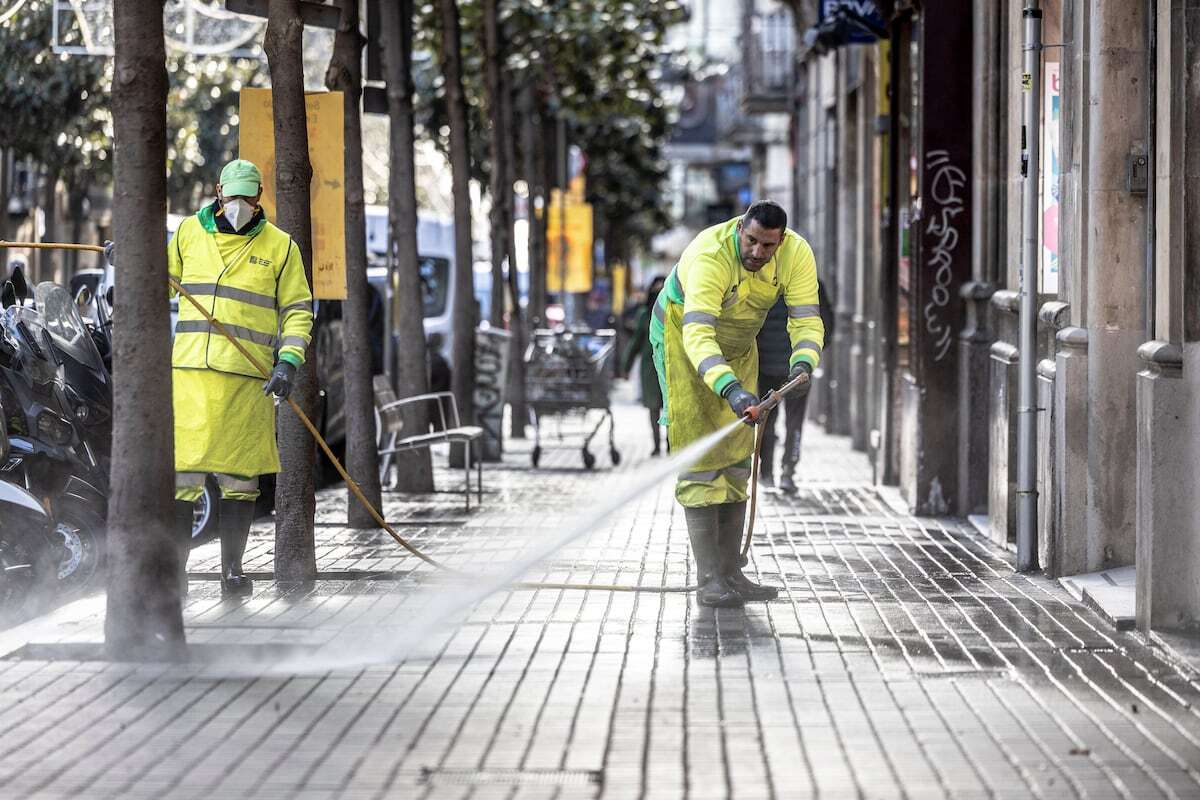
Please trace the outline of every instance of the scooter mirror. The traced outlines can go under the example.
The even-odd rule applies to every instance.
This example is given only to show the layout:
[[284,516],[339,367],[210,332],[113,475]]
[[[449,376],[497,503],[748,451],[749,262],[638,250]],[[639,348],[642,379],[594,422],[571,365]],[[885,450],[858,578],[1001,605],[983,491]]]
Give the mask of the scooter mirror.
[[105,293],[105,298],[107,305],[111,308],[113,307],[113,303],[114,295],[113,287],[109,286]]
[[16,299],[23,304],[29,298],[29,288],[21,268],[17,267],[13,269],[10,281],[14,289]]
[[81,286],[75,297],[75,303],[78,308],[83,309],[90,305],[92,301],[92,293],[88,286]]
[[0,291],[0,306],[7,308],[16,305],[16,296],[15,289],[11,280],[4,282],[3,287]]

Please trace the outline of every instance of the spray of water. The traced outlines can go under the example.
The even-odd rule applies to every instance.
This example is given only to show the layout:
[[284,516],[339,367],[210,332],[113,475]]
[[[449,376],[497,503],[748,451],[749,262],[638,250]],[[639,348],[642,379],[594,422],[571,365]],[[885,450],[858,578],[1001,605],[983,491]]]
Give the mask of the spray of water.
[[592,532],[610,516],[692,464],[741,423],[736,421],[700,440],[663,461],[653,461],[622,475],[615,483],[596,495],[596,502],[568,518],[557,536],[540,540],[520,558],[499,571],[469,582],[455,582],[429,590],[421,615],[399,630],[393,627],[373,632],[359,629],[346,636],[341,636],[316,651],[268,662],[247,663],[245,659],[214,662],[211,670],[229,677],[251,677],[265,675],[321,674],[333,671],[356,670],[374,664],[393,664],[421,653],[463,615],[489,596],[519,581],[531,568],[576,540]]

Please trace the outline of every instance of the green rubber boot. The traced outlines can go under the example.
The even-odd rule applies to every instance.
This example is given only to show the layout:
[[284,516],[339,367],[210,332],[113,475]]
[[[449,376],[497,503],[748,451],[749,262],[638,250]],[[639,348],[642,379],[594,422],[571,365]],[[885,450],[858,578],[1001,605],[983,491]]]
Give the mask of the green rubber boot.
[[222,498],[219,505],[219,517],[221,552],[221,584],[223,594],[245,595],[252,593],[253,583],[244,573],[242,561],[254,515],[255,501],[231,500]]
[[747,501],[716,506],[719,510],[719,542],[721,571],[727,584],[747,601],[767,601],[776,599],[779,594],[777,589],[755,583],[743,574],[742,569],[749,562],[741,552],[747,506]]
[[700,587],[697,596],[700,604],[709,607],[741,607],[744,603],[743,597],[728,584],[720,569],[720,555],[718,547],[719,523],[719,505],[695,508],[685,507],[685,516],[694,557],[696,561]]

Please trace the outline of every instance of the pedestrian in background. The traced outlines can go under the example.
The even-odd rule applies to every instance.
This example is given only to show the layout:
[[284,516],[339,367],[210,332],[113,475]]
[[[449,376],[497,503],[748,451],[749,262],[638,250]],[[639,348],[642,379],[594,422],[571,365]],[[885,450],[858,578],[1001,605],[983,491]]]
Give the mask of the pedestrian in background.
[[622,364],[622,376],[628,378],[635,360],[640,359],[639,373],[642,405],[648,409],[652,434],[653,447],[652,455],[656,456],[661,454],[661,431],[660,420],[663,402],[661,390],[653,359],[653,351],[649,337],[649,332],[653,309],[664,284],[664,277],[657,276],[651,280],[647,289],[645,302],[640,306],[637,314],[633,336],[626,349]]
[[[808,401],[808,394],[793,394],[786,397],[781,407],[767,420],[761,444],[759,482],[766,487],[774,486],[774,456],[777,418],[783,416],[785,421],[785,434],[778,488],[786,494],[795,494],[794,470],[800,459],[802,436]],[[787,338],[788,312],[786,302],[781,298],[771,309],[757,338],[760,368],[759,391],[764,396],[768,391],[777,390],[787,382],[789,372]],[[823,284],[819,284],[818,291],[821,318],[824,325],[826,348],[833,337],[834,321],[830,303]]]
[[427,372],[429,391],[435,393],[452,391],[452,375],[450,365],[442,353],[444,338],[440,332],[434,332],[429,335],[426,348]]

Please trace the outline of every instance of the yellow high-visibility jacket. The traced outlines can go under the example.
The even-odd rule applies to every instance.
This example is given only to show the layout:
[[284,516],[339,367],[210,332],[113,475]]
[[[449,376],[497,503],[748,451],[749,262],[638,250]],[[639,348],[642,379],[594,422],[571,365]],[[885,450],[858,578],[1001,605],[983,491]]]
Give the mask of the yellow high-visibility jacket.
[[[788,308],[788,331],[792,351],[789,361],[791,366],[802,360],[816,368],[824,341],[824,328],[821,321],[815,260],[810,245],[798,234],[788,228],[774,256],[758,273],[747,271],[741,263],[735,219],[705,230],[686,248],[668,280],[660,301],[683,305],[682,335],[685,352],[707,386],[719,395],[735,378],[721,347],[723,324],[738,321],[757,323],[755,333],[781,293]],[[745,349],[746,343],[739,341],[735,349]]]
[[[277,345],[280,358],[298,367],[303,363],[313,324],[312,296],[298,247],[287,234],[263,218],[248,234],[219,233],[216,223],[214,203],[182,222],[168,247],[168,271],[222,323],[269,373]],[[208,369],[261,379],[263,373],[208,323],[190,302],[180,299],[171,364],[177,368]]]
[[[756,340],[769,309],[783,296],[789,312],[790,365],[803,361],[816,367],[824,341],[824,329],[820,314],[817,276],[812,250],[802,237],[788,229],[773,258],[758,273],[743,269],[734,219],[702,231],[684,252],[659,295],[649,336],[664,398],[664,417],[672,450],[678,451],[735,421],[735,415],[720,394],[736,381],[752,393],[757,391],[758,359]],[[750,426],[739,426],[712,447],[677,481],[676,496],[684,506],[694,507],[737,502],[746,499],[754,437]]]

